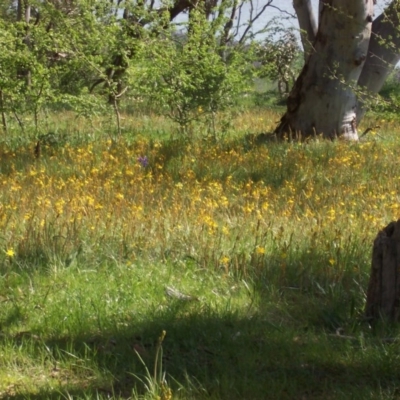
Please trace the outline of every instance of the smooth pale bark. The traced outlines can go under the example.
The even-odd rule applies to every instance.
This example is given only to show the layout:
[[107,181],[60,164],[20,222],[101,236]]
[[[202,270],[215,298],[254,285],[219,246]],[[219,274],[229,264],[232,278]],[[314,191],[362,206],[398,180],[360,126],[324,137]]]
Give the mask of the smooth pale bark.
[[357,102],[356,95],[352,87],[356,85],[362,70],[363,65],[367,55],[373,17],[373,0],[324,0],[318,32],[314,42],[313,51],[308,59],[289,96],[287,106],[287,110],[275,132],[280,137],[287,135],[302,135],[303,137],[321,134],[326,137],[331,138],[340,136],[349,140],[358,140],[356,112]]
[[312,8],[311,0],[293,0],[293,6],[295,10],[297,17],[299,23],[300,29],[301,40],[303,45],[304,51],[304,57],[306,61],[308,56],[310,53],[311,55],[312,45],[316,36],[318,27]]
[[[360,89],[368,94],[375,95],[382,89],[384,83],[397,64],[400,60],[400,22],[399,18],[400,8],[400,1],[393,1],[380,16],[375,19],[372,25],[372,33],[369,48],[368,55],[358,82]],[[357,121],[359,122],[365,114],[366,108],[361,100],[357,108]]]

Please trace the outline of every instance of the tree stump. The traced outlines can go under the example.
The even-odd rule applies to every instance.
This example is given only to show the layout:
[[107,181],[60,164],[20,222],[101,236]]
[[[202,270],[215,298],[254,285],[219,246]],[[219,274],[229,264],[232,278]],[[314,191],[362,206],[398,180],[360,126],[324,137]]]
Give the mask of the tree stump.
[[371,273],[368,287],[366,307],[365,313],[367,318],[374,320],[382,318],[395,322],[399,321],[400,311],[400,219],[396,222],[392,222],[381,231],[378,234],[374,241],[373,248]]

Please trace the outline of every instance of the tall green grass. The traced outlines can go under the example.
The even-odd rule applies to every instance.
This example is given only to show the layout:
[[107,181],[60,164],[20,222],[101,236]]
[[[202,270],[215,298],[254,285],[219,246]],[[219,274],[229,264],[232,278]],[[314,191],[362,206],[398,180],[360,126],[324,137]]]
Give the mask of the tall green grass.
[[[368,135],[367,141],[357,144],[323,142],[254,144],[244,134],[271,130],[276,120],[276,113],[245,113],[234,120],[235,132],[220,140],[196,138],[189,141],[166,130],[160,139],[156,120],[153,135],[147,135],[148,121],[131,121],[129,132],[114,142],[100,127],[96,137],[84,137],[73,123],[63,128],[63,140],[55,143],[43,139],[40,157],[34,154],[37,138],[32,135],[17,142],[7,138],[1,144],[0,267],[0,396],[9,399],[321,399],[397,399],[400,382],[398,367],[398,327],[382,323],[370,326],[363,316],[373,239],[381,228],[399,216],[399,171],[396,122],[381,122],[380,136]],[[147,156],[148,166],[138,159]]]

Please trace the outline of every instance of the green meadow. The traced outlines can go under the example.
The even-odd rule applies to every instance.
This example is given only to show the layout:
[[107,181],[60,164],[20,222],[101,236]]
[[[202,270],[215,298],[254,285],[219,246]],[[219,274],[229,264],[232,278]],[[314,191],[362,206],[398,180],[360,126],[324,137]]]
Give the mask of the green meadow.
[[122,115],[123,136],[110,136],[107,121],[74,119],[66,113],[54,116],[55,132],[41,138],[39,147],[32,136],[3,138],[0,142],[0,399],[232,399],[400,399],[400,359],[399,328],[381,321],[372,326],[363,316],[371,261],[372,243],[379,230],[400,216],[400,161],[398,147],[399,121],[368,119],[366,126],[380,125],[379,132],[370,132],[358,143],[333,142],[316,139],[305,143],[259,143],[255,134],[273,129],[281,114],[274,110],[237,112],[223,136],[216,138],[194,134],[189,138],[176,133],[172,124],[160,117]]

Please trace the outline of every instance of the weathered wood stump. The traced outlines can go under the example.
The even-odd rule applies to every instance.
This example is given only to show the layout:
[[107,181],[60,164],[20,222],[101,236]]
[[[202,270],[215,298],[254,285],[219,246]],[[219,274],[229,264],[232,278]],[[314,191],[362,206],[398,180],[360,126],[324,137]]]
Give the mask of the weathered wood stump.
[[381,231],[378,234],[374,241],[373,248],[371,274],[367,293],[366,312],[366,317],[373,320],[381,318],[396,322],[399,321],[400,313],[400,219],[396,222],[392,222]]

